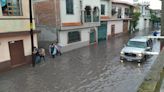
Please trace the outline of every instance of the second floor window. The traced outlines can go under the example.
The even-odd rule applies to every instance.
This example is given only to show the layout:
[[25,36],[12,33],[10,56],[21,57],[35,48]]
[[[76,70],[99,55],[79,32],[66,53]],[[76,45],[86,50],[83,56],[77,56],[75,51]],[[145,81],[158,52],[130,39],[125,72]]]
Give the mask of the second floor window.
[[125,8],[125,15],[128,16],[129,16],[130,12],[129,8]]
[[120,6],[118,9],[117,18],[121,18],[122,11]]
[[105,15],[105,5],[102,4],[101,7],[101,15]]
[[22,16],[22,9],[21,4],[21,0],[1,0],[1,5],[3,16]]
[[116,11],[116,7],[114,6],[112,6],[112,10],[111,14],[112,12],[112,16],[116,14],[117,12]]
[[74,14],[74,11],[73,6],[74,8],[73,4],[73,0],[66,0],[66,13],[69,14]]

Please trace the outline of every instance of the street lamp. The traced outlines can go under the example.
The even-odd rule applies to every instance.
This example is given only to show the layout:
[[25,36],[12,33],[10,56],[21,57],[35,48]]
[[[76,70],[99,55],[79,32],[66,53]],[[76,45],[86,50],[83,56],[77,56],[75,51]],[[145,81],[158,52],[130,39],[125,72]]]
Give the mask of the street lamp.
[[33,30],[33,22],[32,9],[32,4],[31,0],[29,0],[29,10],[30,24],[30,33],[31,39],[31,43],[32,57],[32,66],[35,67],[35,63],[33,54],[34,48],[34,43]]

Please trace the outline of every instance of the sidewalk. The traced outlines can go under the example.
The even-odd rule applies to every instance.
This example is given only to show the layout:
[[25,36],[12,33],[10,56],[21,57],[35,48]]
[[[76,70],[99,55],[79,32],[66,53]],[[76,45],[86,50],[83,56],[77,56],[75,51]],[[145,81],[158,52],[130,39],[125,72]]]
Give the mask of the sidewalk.
[[163,79],[161,87],[160,92],[164,92],[164,81]]

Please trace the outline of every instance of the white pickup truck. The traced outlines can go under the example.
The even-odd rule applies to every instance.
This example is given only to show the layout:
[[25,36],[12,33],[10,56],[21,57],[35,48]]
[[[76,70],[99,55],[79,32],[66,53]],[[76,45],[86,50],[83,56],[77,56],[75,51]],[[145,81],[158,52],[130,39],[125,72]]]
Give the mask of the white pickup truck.
[[136,37],[129,40],[128,42],[121,51],[120,54],[120,58],[123,62],[125,60],[130,61],[134,61],[141,62],[146,61],[148,55],[145,54],[146,51],[151,51],[152,49],[152,40],[146,37],[142,36],[138,37]]

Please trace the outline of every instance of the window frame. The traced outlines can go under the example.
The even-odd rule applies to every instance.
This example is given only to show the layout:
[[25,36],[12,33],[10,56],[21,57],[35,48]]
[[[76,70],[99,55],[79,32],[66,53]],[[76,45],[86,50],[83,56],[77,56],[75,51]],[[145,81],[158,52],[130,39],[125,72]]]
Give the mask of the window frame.
[[111,13],[113,17],[117,12],[116,9],[116,6],[112,6]]
[[105,9],[106,5],[105,4],[101,4],[101,15],[105,15]]
[[[1,3],[2,16],[23,16],[22,5],[22,0],[16,0],[17,4],[16,5],[17,10],[15,11],[19,11],[15,13],[20,13],[18,14],[14,14],[15,12],[14,11],[12,12],[13,14],[9,14],[9,10],[7,10],[7,14],[5,15],[2,8],[2,4]],[[8,3],[9,0],[6,0],[6,3]],[[13,2],[15,1],[11,0],[9,1]],[[12,5],[9,7],[13,6],[15,5]],[[5,4],[7,5],[9,4]],[[17,7],[17,5],[18,5],[18,6]],[[8,9],[8,6],[7,7]],[[14,6],[14,8],[15,8],[15,7]]]
[[[65,0],[66,2],[65,1],[66,5],[66,14],[69,15],[73,15],[74,13],[74,0],[69,1],[71,0]],[[71,4],[73,5],[70,5]],[[71,10],[70,11],[70,9],[71,9]]]
[[[73,31],[69,32],[68,32],[67,36],[69,37],[67,37],[68,39],[67,43],[69,44],[81,41],[81,32],[79,31]],[[74,33],[77,32],[79,34],[75,34],[72,36],[71,33],[73,34]],[[70,40],[70,36],[71,37],[74,37],[73,41],[72,38]],[[74,36],[76,35],[77,37]],[[79,36],[79,37],[78,38],[78,36]],[[76,40],[76,38],[77,38],[77,39]]]
[[130,9],[129,8],[125,8],[125,10],[124,14],[127,16],[131,15],[130,14]]
[[117,18],[122,18],[122,7],[118,7],[117,12]]

